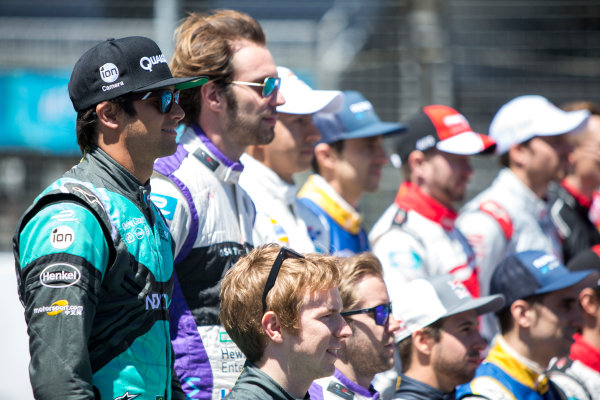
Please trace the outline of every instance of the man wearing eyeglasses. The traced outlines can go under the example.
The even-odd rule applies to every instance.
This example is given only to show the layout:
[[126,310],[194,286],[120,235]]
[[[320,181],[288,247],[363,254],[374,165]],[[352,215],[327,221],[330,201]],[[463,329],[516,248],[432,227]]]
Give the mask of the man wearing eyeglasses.
[[314,90],[287,68],[277,66],[278,74],[281,79],[281,92],[286,100],[285,104],[277,107],[279,117],[275,127],[275,138],[270,144],[249,146],[241,159],[245,168],[240,180],[241,185],[251,197],[256,207],[257,214],[253,232],[254,245],[264,244],[273,242],[290,247],[301,252],[319,252],[327,253],[328,249],[316,248],[309,233],[322,230],[321,220],[296,199],[297,188],[292,176],[309,168],[313,155],[314,144],[322,137],[312,121],[313,114],[325,112],[337,112],[343,104],[342,92],[334,90]]
[[504,305],[504,297],[500,295],[473,298],[464,285],[449,274],[442,274],[414,280],[394,290],[392,297],[395,317],[400,321],[400,328],[395,338],[401,365],[402,372],[396,381],[394,399],[429,400],[446,400],[455,398],[455,387],[472,379],[480,362],[481,352],[488,346],[478,331],[478,316],[498,310]]
[[68,86],[70,98],[77,113],[77,141],[83,154],[81,162],[49,186],[34,202],[19,221],[13,241],[21,301],[24,305],[30,343],[30,378],[35,399],[129,398],[146,399],[173,398],[172,381],[172,354],[169,333],[169,306],[173,289],[173,266],[172,239],[159,211],[149,200],[150,178],[155,158],[172,154],[176,149],[176,128],[184,113],[178,103],[179,89],[199,85],[206,81],[197,77],[173,78],[160,49],[152,40],[142,37],[128,37],[119,39],[110,39],[91,48],[75,64]]
[[220,317],[223,325],[233,340],[246,355],[247,361],[227,399],[259,400],[268,399],[292,400],[307,397],[307,391],[314,380],[332,374],[341,347],[351,333],[349,326],[341,315],[342,303],[338,289],[340,272],[336,258],[314,254],[303,256],[288,248],[273,244],[259,247],[240,259],[226,274],[222,282],[220,297],[222,303]]
[[383,278],[381,264],[375,256],[367,252],[340,260],[341,280],[339,287],[340,294],[344,306],[342,314],[346,319],[352,331],[352,336],[345,341],[338,353],[339,358],[335,363],[336,368],[332,376],[316,380],[312,385],[309,391],[311,399],[351,399],[358,400],[379,399],[379,393],[372,387],[371,382],[376,374],[391,369],[394,362],[394,333],[399,329],[399,324],[391,314],[391,305]]
[[278,90],[280,81],[261,26],[249,15],[230,9],[204,14],[190,14],[177,29],[175,50],[171,64],[175,76],[188,76],[202,73],[210,78],[204,89],[193,89],[181,96],[181,105],[186,113],[185,127],[174,155],[157,161],[152,182],[153,200],[160,208],[166,219],[176,244],[175,255],[176,276],[172,307],[172,339],[175,355],[175,367],[184,391],[189,398],[220,398],[230,390],[244,363],[244,357],[218,322],[219,306],[218,290],[221,278],[237,259],[253,247],[252,233],[255,211],[251,199],[237,183],[244,166],[238,160],[248,145],[268,144],[273,138],[278,106],[285,102]]

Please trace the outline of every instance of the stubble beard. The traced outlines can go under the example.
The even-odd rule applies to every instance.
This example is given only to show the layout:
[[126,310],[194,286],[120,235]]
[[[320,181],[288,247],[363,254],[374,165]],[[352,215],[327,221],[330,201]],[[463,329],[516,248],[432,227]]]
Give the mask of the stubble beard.
[[227,104],[226,119],[224,127],[224,133],[229,136],[233,142],[243,145],[245,147],[252,145],[264,145],[270,143],[274,137],[274,127],[262,130],[261,124],[262,118],[250,118],[239,114],[239,105],[232,92],[226,90],[225,95]]

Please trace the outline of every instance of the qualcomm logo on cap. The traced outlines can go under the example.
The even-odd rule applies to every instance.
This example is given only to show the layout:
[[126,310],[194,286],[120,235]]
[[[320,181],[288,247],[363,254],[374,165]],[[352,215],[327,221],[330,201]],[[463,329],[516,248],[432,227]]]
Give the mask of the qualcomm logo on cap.
[[161,63],[167,63],[167,62],[163,54],[159,54],[161,55],[157,55],[150,57],[142,57],[139,62],[142,69],[146,70],[151,72],[154,64],[155,65]]
[[117,66],[112,63],[105,63],[104,65],[99,68],[100,75],[102,80],[107,83],[111,83],[115,81],[119,78],[119,71],[117,67]]

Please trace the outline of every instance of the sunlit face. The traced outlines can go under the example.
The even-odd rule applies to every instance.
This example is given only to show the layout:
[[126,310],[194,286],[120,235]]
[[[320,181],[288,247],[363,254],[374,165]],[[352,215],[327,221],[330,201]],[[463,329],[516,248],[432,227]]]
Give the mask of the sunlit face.
[[293,174],[307,170],[310,166],[313,155],[313,149],[318,140],[321,138],[321,134],[313,123],[312,114],[305,115],[287,114],[281,113],[275,127],[275,136],[273,140],[269,145],[265,147],[267,166],[277,173],[284,180],[291,183]]
[[338,358],[337,353],[342,345],[342,341],[351,335],[351,330],[340,313],[342,309],[342,302],[337,287],[328,290],[305,294],[299,313],[298,330],[297,334],[284,330],[284,340],[289,356],[289,365],[294,365],[293,378],[299,382],[308,382],[308,386],[314,380],[319,378],[332,375],[334,371],[334,363]]
[[450,208],[454,202],[459,202],[463,200],[467,189],[468,182],[473,174],[473,170],[470,164],[469,156],[465,155],[457,155],[434,150],[433,154],[427,155],[423,167],[424,175],[423,190],[437,200]]
[[[268,97],[262,97],[262,87],[230,84],[226,93],[227,101],[227,110],[222,128],[225,134],[231,137],[231,141],[242,149],[250,145],[257,145],[270,143],[274,136],[274,127],[277,120],[276,107],[285,103],[283,97],[277,89]],[[234,54],[232,61],[234,72],[233,80],[247,82],[263,83],[265,78],[277,76],[276,66],[269,50],[265,47],[246,41],[237,42],[237,50]]]
[[569,155],[571,148],[567,140],[567,134],[553,136],[535,137],[523,145],[526,150],[524,159],[525,161],[525,168],[530,181],[535,185],[545,185],[554,180],[562,179],[566,174],[569,168]]
[[[375,323],[374,315],[368,314],[358,314],[347,317],[353,333],[351,337],[346,340],[343,353],[347,363],[352,366],[357,375],[364,378],[368,381],[372,380],[374,375],[389,369],[393,366],[394,344],[394,333],[399,329],[399,323],[390,315],[387,326],[380,326]],[[356,297],[361,300],[353,309],[363,309],[373,307],[390,302],[386,287],[382,279],[371,275],[362,278],[355,287]]]
[[133,102],[136,112],[136,116],[132,117],[130,122],[122,134],[133,162],[142,162],[152,165],[157,158],[168,156],[172,154],[176,151],[176,128],[185,115],[181,107],[177,104],[173,104],[171,110],[167,113],[162,113],[159,111],[161,98],[152,97],[146,100],[137,100]]
[[531,337],[535,359],[548,363],[553,356],[565,356],[569,354],[570,347],[573,342],[573,335],[583,327],[583,317],[578,305],[578,297],[581,286],[576,285],[546,294],[539,302],[535,302],[529,311],[530,319],[529,333]]
[[383,135],[371,137],[345,140],[343,146],[342,151],[336,155],[336,161],[334,169],[334,179],[336,179],[343,192],[349,193],[351,197],[359,197],[365,192],[373,192],[377,191],[382,175],[383,166],[387,164],[388,160],[387,155],[383,146]]
[[477,314],[472,310],[443,319],[440,342],[433,344],[431,360],[441,391],[450,392],[459,384],[463,384],[473,379],[476,369],[480,363],[481,353],[486,347],[486,343],[479,333]]

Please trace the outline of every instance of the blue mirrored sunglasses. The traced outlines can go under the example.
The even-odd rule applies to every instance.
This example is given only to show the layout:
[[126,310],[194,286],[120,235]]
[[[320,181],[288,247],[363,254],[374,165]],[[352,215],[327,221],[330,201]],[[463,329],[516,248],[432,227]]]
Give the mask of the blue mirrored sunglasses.
[[374,307],[363,309],[343,312],[340,314],[344,317],[365,313],[374,315],[376,325],[384,326],[388,323],[389,317],[392,311],[391,302],[386,304],[382,304]]
[[172,91],[174,90],[163,89],[165,90],[152,91],[134,94],[133,98],[137,100],[147,100],[151,98],[160,98],[160,104],[159,109],[161,113],[167,113],[171,110],[174,103],[179,105],[179,100],[180,90]]
[[266,77],[263,83],[252,82],[240,81],[232,81],[232,84],[235,84],[256,87],[262,87],[262,96],[266,98],[270,96],[274,93],[275,89],[280,90],[281,78],[277,77]]

